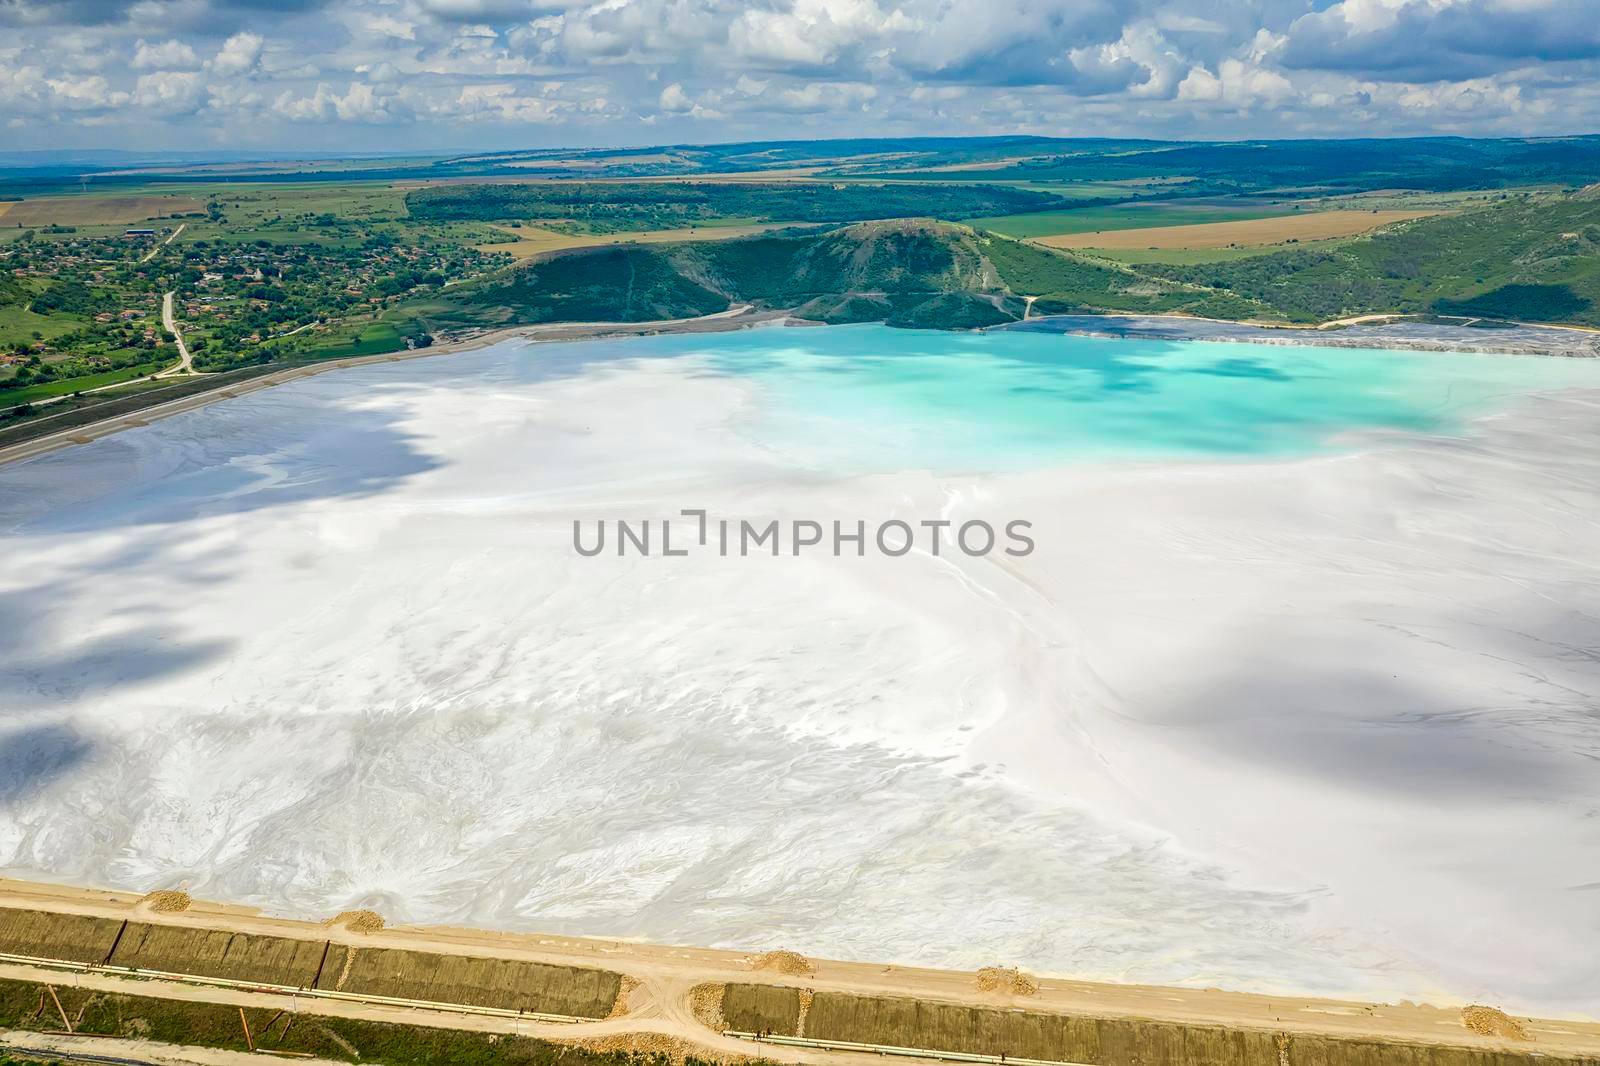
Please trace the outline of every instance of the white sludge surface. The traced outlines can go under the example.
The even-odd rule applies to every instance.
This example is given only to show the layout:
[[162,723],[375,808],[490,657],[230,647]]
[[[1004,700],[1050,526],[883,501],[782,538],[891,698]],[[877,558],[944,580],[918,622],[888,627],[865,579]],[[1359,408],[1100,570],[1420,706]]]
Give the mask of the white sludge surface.
[[[792,416],[766,438],[772,398],[761,380],[716,372],[700,357],[589,362],[588,348],[511,346],[322,376],[234,400],[0,471],[0,867],[11,875],[139,890],[166,886],[308,918],[375,905],[386,917],[952,966],[1004,963],[1079,977],[1451,1002],[1482,998],[1522,1011],[1589,1012],[1600,987],[1600,392],[1572,386],[1520,397],[1448,430],[1357,430],[1316,455],[1145,457],[900,469],[839,466],[848,438],[808,443]],[[1024,558],[915,551],[903,557],[576,556],[571,523],[673,516],[684,507],[751,520],[1030,519],[1038,551]]]

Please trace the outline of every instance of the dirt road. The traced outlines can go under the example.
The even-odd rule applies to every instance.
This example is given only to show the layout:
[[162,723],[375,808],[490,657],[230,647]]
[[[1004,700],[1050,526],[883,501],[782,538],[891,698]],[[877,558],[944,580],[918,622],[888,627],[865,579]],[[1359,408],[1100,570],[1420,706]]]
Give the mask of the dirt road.
[[175,315],[175,291],[168,291],[163,295],[162,314],[163,327],[173,335],[179,356],[179,363],[156,374],[156,378],[165,378],[181,374],[185,375],[193,373],[192,360],[191,355],[177,323]]
[[[121,1066],[260,1066],[263,1056],[254,1053],[100,1036],[84,1036],[11,1030],[0,1034],[0,1050],[48,1053],[48,1060],[111,1064]],[[301,1057],[294,1060],[307,1066],[332,1066],[337,1060]]]
[[149,262],[163,249],[169,245],[183,232],[186,227],[186,223],[181,223],[167,238],[158,244],[139,261],[141,265]]

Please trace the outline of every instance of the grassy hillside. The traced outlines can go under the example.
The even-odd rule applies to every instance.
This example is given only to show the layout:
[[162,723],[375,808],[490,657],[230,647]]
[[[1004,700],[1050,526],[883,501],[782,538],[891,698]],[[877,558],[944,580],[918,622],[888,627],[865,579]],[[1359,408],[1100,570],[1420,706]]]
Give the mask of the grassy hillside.
[[1258,302],[1294,322],[1312,322],[1365,313],[1389,312],[1434,313],[1600,326],[1600,192],[1592,189],[1571,195],[1517,197],[1460,214],[1416,221],[1326,250],[1294,250],[1233,261],[1184,266],[1144,265],[1139,270],[1171,280],[1206,286]]
[[1021,318],[1024,296],[1039,296],[1038,311],[1120,310],[1144,312],[1198,308],[1212,314],[1221,296],[1180,282],[1157,279],[952,224],[918,219],[855,224],[828,231],[790,231],[714,243],[630,245],[556,253],[452,293],[418,310],[443,326],[562,321],[638,321],[704,315],[739,303],[794,310],[797,316],[825,322],[877,321],[928,328],[971,328]]
[[431,308],[443,325],[560,321],[633,321],[701,315],[739,303],[794,310],[798,316],[826,322],[875,321],[940,328],[971,328],[1021,317],[1021,296],[1035,296],[1034,313],[1179,312],[1219,318],[1317,322],[1353,315],[1390,312],[1459,315],[1600,326],[1600,190],[1565,195],[1518,196],[1461,213],[1398,224],[1373,235],[1327,246],[1190,264],[1124,264],[1054,250],[948,223],[902,220],[862,223],[825,231],[787,231],[715,243],[628,245],[558,254],[454,292],[444,305]]

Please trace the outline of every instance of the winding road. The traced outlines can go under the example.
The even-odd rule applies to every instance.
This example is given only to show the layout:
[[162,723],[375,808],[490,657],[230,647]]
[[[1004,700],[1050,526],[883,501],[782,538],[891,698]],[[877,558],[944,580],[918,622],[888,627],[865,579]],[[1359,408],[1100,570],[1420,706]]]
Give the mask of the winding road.
[[156,378],[164,378],[182,374],[194,374],[191,355],[177,324],[174,307],[176,291],[169,291],[163,296],[162,321],[164,328],[174,336],[179,356],[179,363],[156,374]]

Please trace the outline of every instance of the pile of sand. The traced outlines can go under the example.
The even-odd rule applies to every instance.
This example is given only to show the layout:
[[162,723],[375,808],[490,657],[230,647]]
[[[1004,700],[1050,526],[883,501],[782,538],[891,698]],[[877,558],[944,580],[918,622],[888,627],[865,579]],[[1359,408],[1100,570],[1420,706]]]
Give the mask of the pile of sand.
[[696,985],[691,991],[689,997],[689,1004],[693,1017],[701,1024],[719,1033],[727,1030],[727,1023],[721,1011],[726,990],[726,985],[714,983]]
[[992,966],[982,968],[977,972],[976,985],[978,990],[984,992],[1001,991],[1020,996],[1031,996],[1038,993],[1039,985],[1036,979],[1016,968]]
[[691,1058],[703,1061],[730,1063],[751,1061],[748,1057],[729,1054],[704,1047],[683,1038],[662,1033],[639,1032],[610,1035],[591,1039],[571,1041],[572,1046],[600,1053],[616,1053],[644,1057],[662,1057],[680,1065]]
[[175,890],[152,891],[142,897],[139,902],[147,906],[151,911],[159,913],[174,913],[188,910],[192,904],[192,899],[186,892]]
[[1499,1009],[1481,1005],[1469,1005],[1461,1010],[1462,1022],[1465,1028],[1476,1034],[1520,1040],[1531,1040],[1532,1038],[1521,1021],[1508,1015]]
[[615,1018],[625,1015],[630,1008],[630,997],[632,992],[640,986],[641,982],[630,975],[623,974],[620,980],[620,986],[615,1000],[607,1018]]
[[326,926],[343,926],[350,931],[360,933],[371,933],[381,931],[385,926],[385,921],[382,916],[371,910],[363,909],[344,911],[322,923]]
[[804,1036],[806,1023],[810,1009],[814,1000],[814,991],[810,989],[801,989],[798,993],[799,1007],[795,1030],[795,1036]]
[[816,973],[812,963],[802,955],[788,950],[779,949],[763,953],[751,960],[752,969],[774,972],[794,976],[808,976]]

